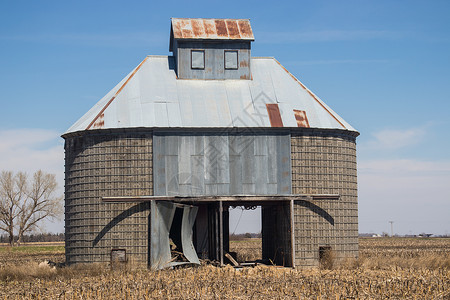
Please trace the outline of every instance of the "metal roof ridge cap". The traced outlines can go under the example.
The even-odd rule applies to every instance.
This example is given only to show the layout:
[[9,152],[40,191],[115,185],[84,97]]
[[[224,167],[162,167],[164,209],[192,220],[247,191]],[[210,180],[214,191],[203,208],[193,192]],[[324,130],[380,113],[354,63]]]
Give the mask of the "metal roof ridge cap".
[[275,57],[269,56],[257,56],[255,57],[251,57],[251,59],[272,59],[276,60]]
[[274,57],[274,61],[279,64],[279,66],[283,68],[297,83],[311,95],[316,102],[332,116],[344,129],[348,129],[334,114],[330,112],[330,111],[321,100],[319,100],[317,96],[304,85],[290,72],[275,58]]
[[89,130],[91,127],[97,120],[100,116],[100,115],[104,113],[104,112],[109,106],[117,96],[123,89],[127,84],[134,76],[139,70],[144,63],[146,62],[149,57],[150,56],[146,56],[144,60],[139,64],[129,77],[124,83],[101,110],[100,111],[87,127],[85,130]]
[[147,55],[146,58],[153,58],[151,57],[160,58],[158,57],[162,58],[173,57],[173,55]]

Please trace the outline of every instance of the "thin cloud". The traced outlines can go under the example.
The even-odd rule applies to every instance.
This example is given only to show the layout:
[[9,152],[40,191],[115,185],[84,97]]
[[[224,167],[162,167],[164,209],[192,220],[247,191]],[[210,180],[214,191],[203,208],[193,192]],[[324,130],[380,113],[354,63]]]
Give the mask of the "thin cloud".
[[379,174],[390,177],[397,177],[402,176],[405,174],[409,177],[417,175],[424,176],[422,175],[431,176],[440,176],[445,175],[450,176],[450,161],[426,161],[407,159],[400,159],[396,160],[377,160],[363,161],[358,163],[358,169],[363,174]]
[[93,34],[89,33],[47,34],[28,34],[9,36],[0,36],[0,40],[4,40],[21,42],[42,43],[87,45],[108,46],[129,46],[147,44],[163,44],[167,42],[167,38],[166,34],[150,32],[136,32],[132,33],[101,34],[99,33]]
[[57,175],[59,185],[63,187],[63,181],[64,151],[61,139],[56,131],[40,129],[16,129],[12,130],[0,130],[0,139],[2,142],[0,145],[0,170],[24,171],[30,173],[40,169],[46,172],[53,173]]
[[418,144],[423,141],[423,140],[426,135],[426,126],[421,128],[399,129],[386,129],[376,132],[372,134],[373,138],[368,142],[361,145],[360,149],[383,150],[395,150],[407,147]]
[[301,61],[297,61],[285,62],[286,65],[324,65],[345,64],[381,64],[392,63],[392,60],[380,59],[344,59],[340,60],[321,60]]
[[267,43],[271,44],[286,43],[303,43],[326,42],[344,41],[367,40],[372,40],[376,39],[380,40],[389,39],[397,39],[402,37],[406,34],[399,32],[380,30],[324,30],[320,31],[313,31],[307,32],[303,31],[279,32],[261,32],[257,37],[259,43]]

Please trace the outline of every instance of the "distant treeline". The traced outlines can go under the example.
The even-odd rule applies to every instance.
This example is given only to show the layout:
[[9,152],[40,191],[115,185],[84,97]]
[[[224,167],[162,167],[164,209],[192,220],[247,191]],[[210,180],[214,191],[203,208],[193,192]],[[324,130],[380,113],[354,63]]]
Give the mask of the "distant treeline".
[[[53,242],[64,241],[64,233],[41,233],[39,234],[34,234],[24,235],[22,241],[22,243],[35,242]],[[0,243],[9,243],[9,236],[5,234],[1,234],[3,235],[0,235]]]
[[262,234],[260,233],[244,233],[240,234],[231,234],[230,236],[230,240],[242,240],[250,238],[261,238],[262,236]]

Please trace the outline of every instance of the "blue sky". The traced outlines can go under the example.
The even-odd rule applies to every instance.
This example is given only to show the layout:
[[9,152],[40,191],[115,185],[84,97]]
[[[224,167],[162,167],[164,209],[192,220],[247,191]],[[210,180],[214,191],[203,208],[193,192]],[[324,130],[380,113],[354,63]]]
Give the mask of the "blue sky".
[[[358,138],[359,214],[360,232],[390,232],[389,220],[394,221],[394,232],[402,234],[427,232],[439,234],[450,233],[450,92],[450,1],[229,1],[225,2],[203,1],[162,2],[134,1],[1,1],[0,20],[0,83],[1,89],[0,130],[0,170],[22,170],[30,173],[39,168],[57,174],[62,189],[63,183],[63,141],[59,136],[67,129],[149,54],[167,55],[171,17],[250,18],[255,37],[251,56],[274,56],[294,75],[362,134]],[[258,227],[253,213],[241,217],[237,232],[251,231]],[[47,223],[44,231],[63,232],[63,222]]]

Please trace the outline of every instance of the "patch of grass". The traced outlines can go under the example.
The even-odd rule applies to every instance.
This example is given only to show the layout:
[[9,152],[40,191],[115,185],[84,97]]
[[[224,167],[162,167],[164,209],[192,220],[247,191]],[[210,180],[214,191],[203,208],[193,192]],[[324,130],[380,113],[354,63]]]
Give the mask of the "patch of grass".
[[65,249],[63,245],[51,246],[43,246],[29,245],[25,245],[27,246],[4,247],[0,247],[0,253],[20,253],[27,254],[46,253],[64,253]]

